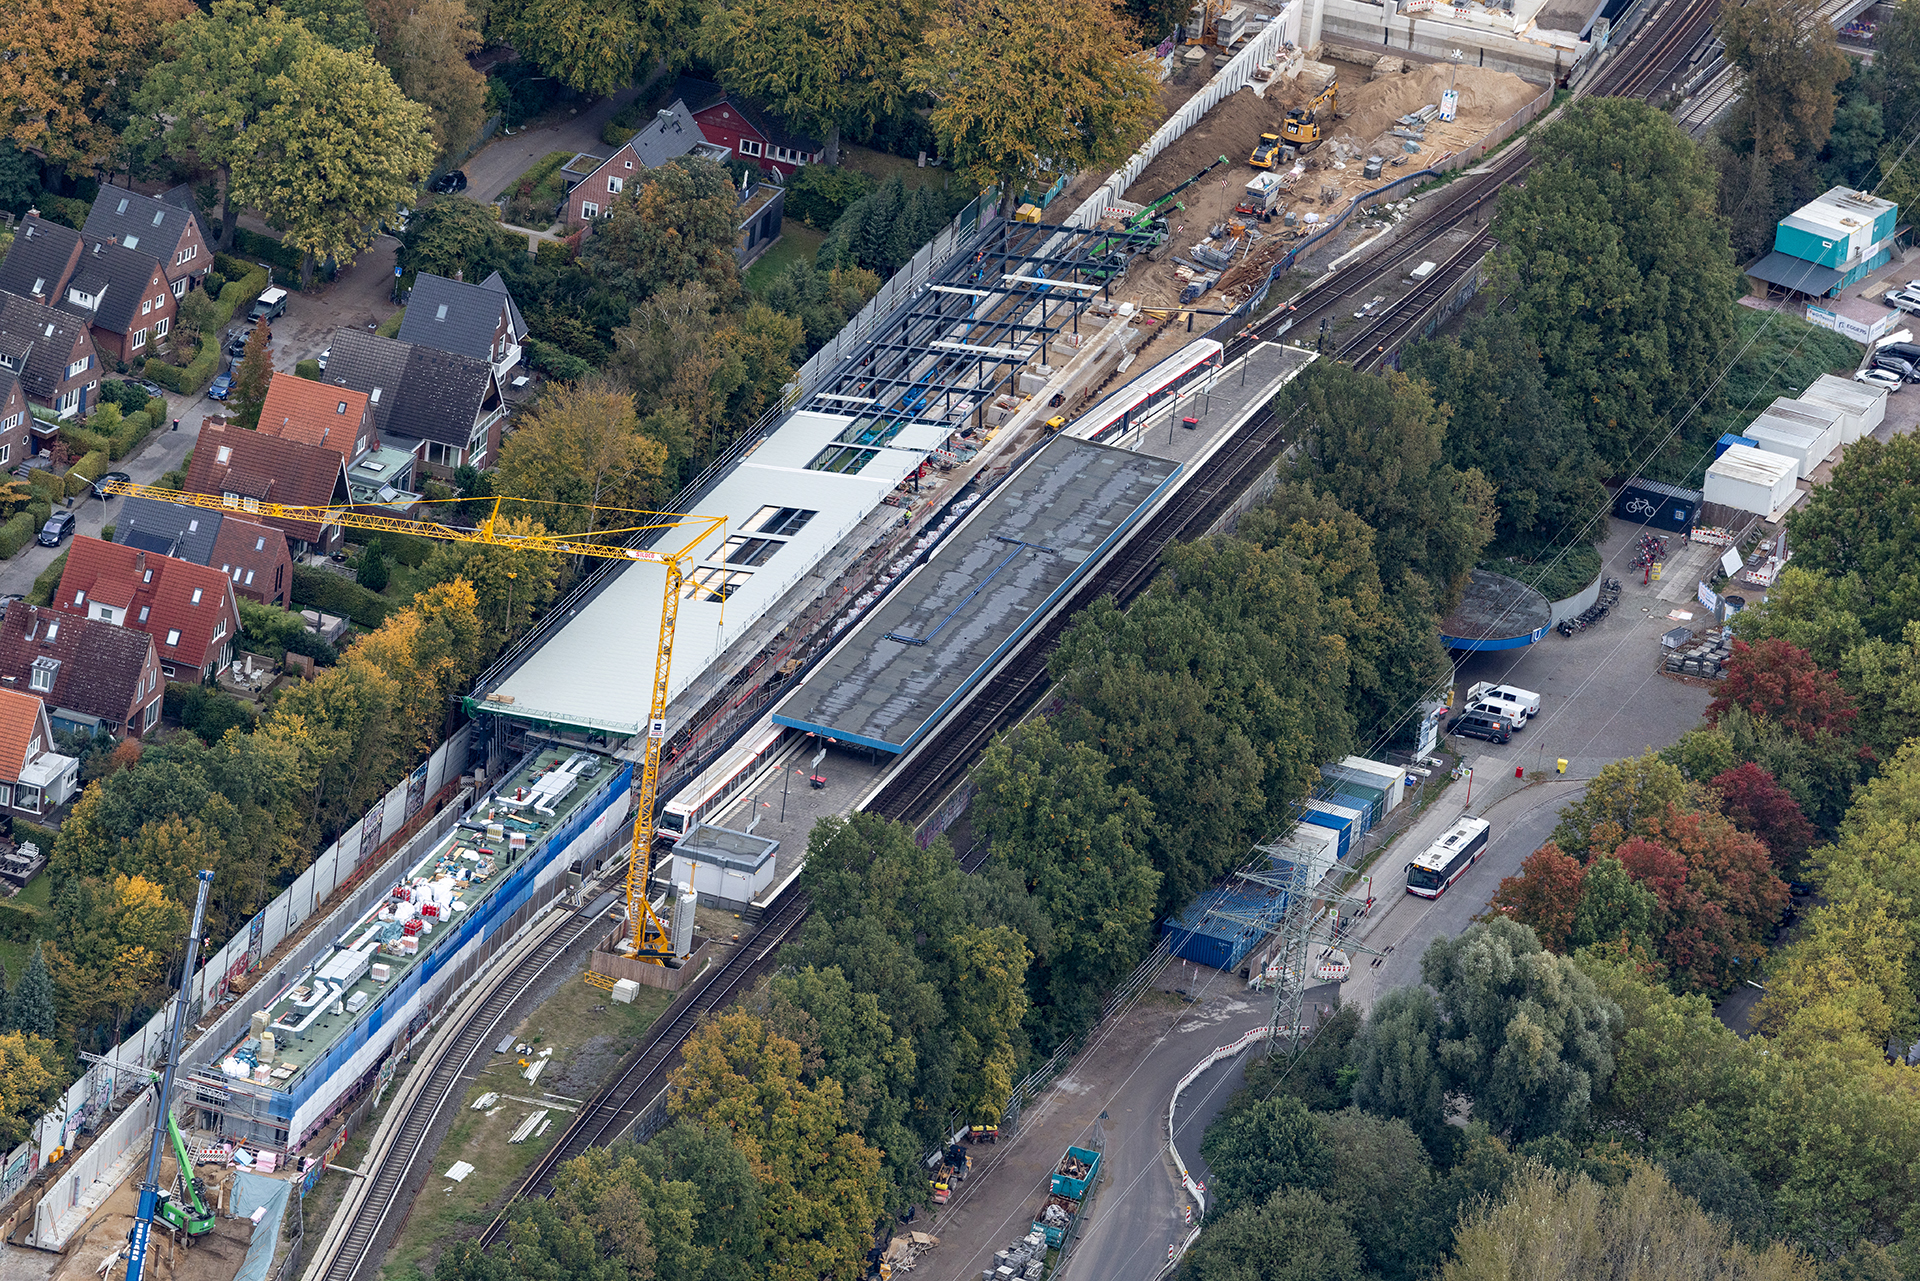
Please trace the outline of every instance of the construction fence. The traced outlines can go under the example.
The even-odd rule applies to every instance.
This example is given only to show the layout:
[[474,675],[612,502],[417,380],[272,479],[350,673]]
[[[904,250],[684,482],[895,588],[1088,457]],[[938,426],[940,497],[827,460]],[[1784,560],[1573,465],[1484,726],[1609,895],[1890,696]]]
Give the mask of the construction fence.
[[[360,892],[335,909],[329,919],[348,923],[386,890],[388,877],[367,875],[387,852],[397,851],[387,864],[403,863],[457,822],[460,806],[448,805],[423,822],[429,801],[450,798],[465,765],[472,728],[463,726],[324,852],[297,879],[203,963],[188,985],[190,1024],[220,1003],[235,984],[257,969],[339,889],[365,878]],[[34,1135],[7,1155],[0,1167],[0,1204],[102,1122],[120,1094],[146,1085],[163,1052],[172,1005],[170,1000],[143,1026],[112,1049],[69,1087],[60,1106],[37,1122]],[[47,1192],[42,1211],[56,1219],[81,1202],[88,1188],[133,1145],[144,1143],[153,1115],[143,1101],[111,1121]],[[245,1003],[237,1002],[181,1052],[181,1064],[205,1063],[239,1036],[251,1013]],[[330,943],[337,931],[316,929],[281,962],[281,975],[294,972]]]

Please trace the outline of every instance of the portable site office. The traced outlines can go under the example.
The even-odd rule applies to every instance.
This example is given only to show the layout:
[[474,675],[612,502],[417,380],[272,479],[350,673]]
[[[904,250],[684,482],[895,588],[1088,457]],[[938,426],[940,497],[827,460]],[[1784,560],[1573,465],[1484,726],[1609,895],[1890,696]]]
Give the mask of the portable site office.
[[1337,766],[1326,766],[1321,770],[1324,783],[1323,794],[1330,801],[1344,796],[1355,802],[1365,802],[1368,830],[1383,821],[1390,807],[1388,790],[1381,781],[1371,776]]
[[1342,767],[1375,777],[1379,780],[1379,785],[1388,788],[1388,810],[1395,809],[1403,802],[1406,782],[1406,772],[1403,768],[1356,756],[1347,756],[1339,763]]

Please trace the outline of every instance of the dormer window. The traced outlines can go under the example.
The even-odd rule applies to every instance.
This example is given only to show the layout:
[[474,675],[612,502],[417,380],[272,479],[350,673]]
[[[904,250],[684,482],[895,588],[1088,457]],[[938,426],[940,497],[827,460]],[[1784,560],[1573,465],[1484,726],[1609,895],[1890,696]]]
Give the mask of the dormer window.
[[60,660],[44,657],[33,659],[31,666],[30,686],[34,691],[49,692],[53,689],[60,664]]

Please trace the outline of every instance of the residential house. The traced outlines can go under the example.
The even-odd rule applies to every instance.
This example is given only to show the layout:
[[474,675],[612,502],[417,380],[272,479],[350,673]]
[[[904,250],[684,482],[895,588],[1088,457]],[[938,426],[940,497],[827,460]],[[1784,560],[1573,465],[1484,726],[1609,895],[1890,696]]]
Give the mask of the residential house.
[[164,678],[186,681],[208,681],[231,665],[233,642],[241,627],[235,594],[228,577],[206,566],[80,535],[70,544],[65,569],[51,606],[57,611],[140,630],[153,638]]
[[285,373],[275,373],[270,379],[258,425],[259,432],[332,451],[347,465],[370,449],[381,447],[366,394],[351,389],[328,385]]
[[520,362],[527,324],[497,271],[479,286],[426,273],[419,273],[398,336],[398,340],[486,362],[491,366],[495,379],[503,384],[512,368]]
[[170,331],[178,303],[160,260],[151,255],[102,238],[87,236],[29,213],[0,268],[0,288],[86,319],[99,353],[123,362],[141,358]]
[[303,507],[341,506],[351,501],[341,454],[333,449],[236,427],[219,418],[204,419],[184,485],[187,492],[218,497],[242,519],[258,515],[259,522],[284,532],[294,555],[329,554],[342,544],[341,526],[322,520],[301,520],[261,513],[261,503]]
[[31,414],[23,385],[19,377],[9,368],[0,365],[0,468],[9,467],[17,459],[24,459],[32,455]]
[[706,140],[685,101],[677,99],[639,133],[592,169],[587,169],[578,156],[574,163],[584,171],[571,183],[562,219],[572,228],[586,227],[607,212],[628,181],[636,180],[646,169],[657,167],[683,155],[694,154],[725,164],[731,149]]
[[805,164],[821,162],[824,153],[821,142],[788,131],[770,116],[759,111],[716,84],[684,76],[676,83],[675,96],[691,113],[705,139],[757,164],[760,169],[789,177]]
[[[71,314],[10,292],[0,292],[0,365],[19,378],[30,404],[39,405],[63,420],[86,413],[96,396],[102,370],[91,333],[84,321]],[[57,435],[57,425],[30,417],[36,453]]]
[[411,452],[427,475],[449,480],[459,466],[488,467],[497,459],[505,407],[499,383],[489,362],[419,344],[383,338],[360,328],[343,328],[335,334],[324,384],[365,392],[377,431],[384,444]]
[[53,733],[45,705],[31,694],[0,688],[0,815],[44,821],[44,816],[69,801],[77,789],[79,761],[54,751]]
[[230,577],[238,597],[282,608],[291,608],[292,562],[285,533],[276,528],[246,520],[237,514],[209,511],[132,496],[125,500],[113,527],[115,543],[216,568]]
[[116,737],[145,736],[159,720],[164,686],[158,655],[152,637],[139,630],[17,602],[0,615],[0,687],[30,693],[47,705],[53,730],[72,733],[106,732]]
[[212,269],[213,255],[204,225],[192,208],[123,188],[105,186],[95,200],[83,229],[87,237],[115,241],[127,248],[150,254],[160,261],[174,297],[179,298]]

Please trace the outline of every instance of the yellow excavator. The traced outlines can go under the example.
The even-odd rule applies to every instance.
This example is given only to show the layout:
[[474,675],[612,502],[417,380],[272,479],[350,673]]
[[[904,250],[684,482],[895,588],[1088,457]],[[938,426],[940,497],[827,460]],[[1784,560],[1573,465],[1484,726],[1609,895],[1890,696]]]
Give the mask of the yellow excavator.
[[1325,109],[1326,116],[1329,120],[1337,110],[1337,81],[1331,79],[1306,105],[1288,110],[1282,126],[1282,137],[1285,143],[1284,159],[1289,160],[1313,151],[1322,142],[1321,109]]

